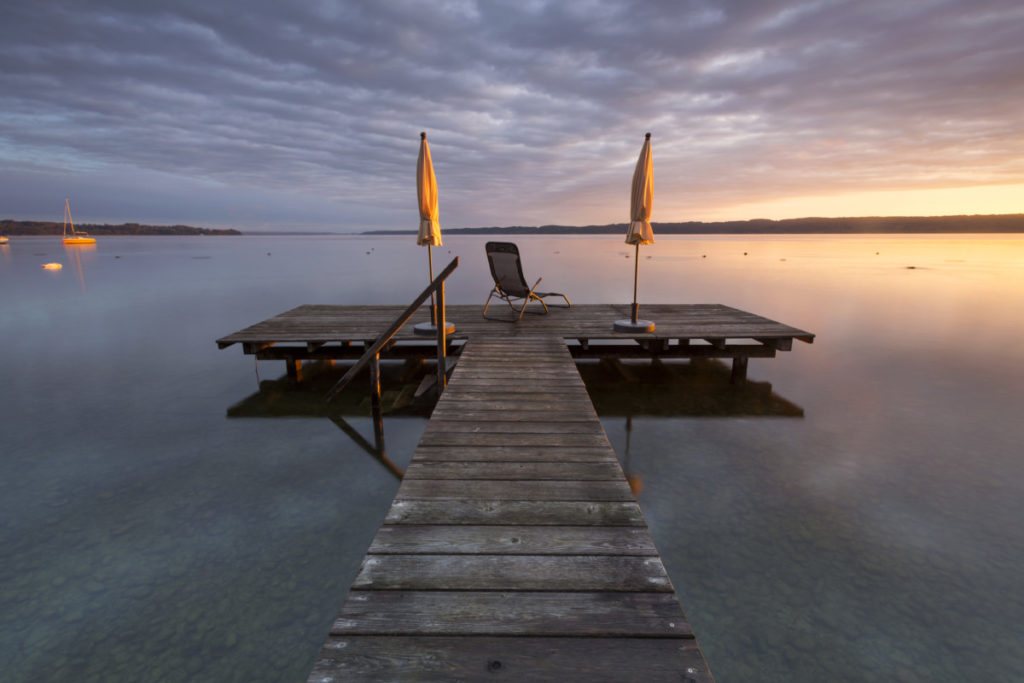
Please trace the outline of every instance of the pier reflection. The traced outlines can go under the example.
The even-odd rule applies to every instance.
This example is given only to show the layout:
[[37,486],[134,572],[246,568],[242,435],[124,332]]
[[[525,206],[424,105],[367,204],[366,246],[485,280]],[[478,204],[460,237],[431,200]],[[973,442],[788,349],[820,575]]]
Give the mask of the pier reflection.
[[576,363],[599,417],[804,417],[803,409],[773,392],[771,383],[747,379],[744,383],[730,384],[731,367],[721,360],[696,358],[685,361],[640,360],[633,362],[607,358],[599,361]]
[[[327,404],[323,397],[344,373],[348,366],[323,360],[303,365],[302,382],[296,383],[285,375],[278,379],[260,381],[258,391],[227,409],[227,417],[234,418],[320,417],[328,418],[358,447],[376,460],[396,478],[402,480],[404,471],[388,457],[384,435],[384,416],[429,418],[436,401],[436,393],[432,391],[416,392],[426,378],[431,379],[434,375],[433,366],[418,360],[409,360],[398,363],[381,362],[381,401],[379,410],[370,399],[368,370],[356,377],[349,388]],[[353,418],[370,417],[374,426],[372,440],[362,435],[349,421]]]
[[606,419],[624,417],[625,446],[621,459],[622,468],[634,496],[639,497],[643,489],[643,479],[632,470],[630,446],[634,417],[779,417],[802,418],[805,412],[801,407],[774,393],[770,383],[750,380],[740,383],[730,383],[731,369],[728,363],[712,359],[692,359],[683,362],[643,361],[625,362],[611,357],[599,361],[576,364],[599,417]]
[[[692,359],[688,361],[626,361],[605,358],[599,361],[584,361],[576,364],[600,418],[625,417],[626,447],[623,460],[624,470],[635,495],[639,495],[643,483],[629,472],[629,445],[633,417],[804,417],[803,409],[773,392],[771,383],[748,380],[741,384],[730,384],[731,368],[726,362],[708,359]],[[301,382],[297,383],[284,375],[277,379],[261,381],[257,391],[229,408],[226,415],[231,418],[319,417],[328,418],[358,447],[376,460],[399,480],[404,471],[388,458],[384,435],[384,416],[429,418],[436,403],[436,394],[428,385],[435,375],[434,364],[415,359],[381,363],[381,402],[378,410],[370,399],[368,370],[353,381],[352,386],[327,404],[323,397],[350,365],[323,360],[303,365]],[[373,427],[372,439],[361,434],[351,423],[350,419],[371,417]]]

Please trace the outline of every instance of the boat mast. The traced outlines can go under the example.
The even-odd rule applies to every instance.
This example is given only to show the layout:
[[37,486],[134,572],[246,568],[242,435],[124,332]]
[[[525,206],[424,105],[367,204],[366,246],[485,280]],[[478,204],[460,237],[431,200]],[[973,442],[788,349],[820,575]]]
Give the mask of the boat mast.
[[67,236],[67,224],[70,223],[72,230],[72,235],[74,235],[75,231],[71,215],[69,203],[69,199],[65,198],[65,203],[64,230],[64,235]]

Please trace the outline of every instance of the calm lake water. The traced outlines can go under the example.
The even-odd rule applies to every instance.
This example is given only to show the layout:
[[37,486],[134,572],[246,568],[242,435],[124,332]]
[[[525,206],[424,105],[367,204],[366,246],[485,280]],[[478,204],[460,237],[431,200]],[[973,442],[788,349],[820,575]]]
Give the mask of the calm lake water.
[[[606,431],[635,485],[651,532],[718,681],[1023,681],[1024,448],[1024,236],[663,237],[640,251],[640,301],[652,303],[723,303],[817,333],[816,343],[750,363],[749,379],[792,410],[776,417],[745,405],[726,405],[711,416],[693,408],[654,410],[642,395],[601,412]],[[283,365],[216,348],[214,339],[300,304],[407,304],[426,284],[426,253],[408,237],[101,238],[94,248],[64,248],[58,238],[14,238],[0,249],[0,658],[4,681],[303,681],[400,482],[331,420],[318,416],[229,418],[227,410],[283,374]],[[616,237],[559,238],[517,237],[528,274],[579,303],[628,302],[632,295],[633,250]],[[490,285],[480,237],[451,236],[434,253],[436,270],[457,254],[463,263],[448,282],[449,303],[483,303]],[[423,417],[386,417],[387,456],[404,468],[426,424]],[[357,415],[344,420],[369,441],[374,437],[370,419]]]

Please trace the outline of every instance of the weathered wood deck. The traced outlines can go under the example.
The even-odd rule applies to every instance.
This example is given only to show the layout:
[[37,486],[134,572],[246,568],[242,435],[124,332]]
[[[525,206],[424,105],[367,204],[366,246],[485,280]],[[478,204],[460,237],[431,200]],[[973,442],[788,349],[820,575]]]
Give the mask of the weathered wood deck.
[[[308,680],[317,682],[366,680],[669,681],[708,681],[713,680],[647,529],[646,524],[591,403],[563,338],[527,335],[523,326],[501,328],[510,339],[475,337],[466,344],[448,386],[433,413],[385,521],[375,538]],[[304,307],[290,313],[306,317],[306,337],[322,307]],[[462,334],[473,330],[466,322]]]
[[[520,323],[505,323],[483,318],[481,305],[446,306],[447,320],[455,324],[455,331],[448,336],[449,343],[492,337],[508,338],[547,335],[574,341],[570,349],[574,357],[704,357],[733,359],[734,379],[745,379],[748,358],[773,358],[778,351],[790,351],[794,339],[812,343],[814,334],[750,313],[719,304],[652,304],[643,306],[642,316],[657,323],[653,333],[614,332],[613,321],[630,317],[630,305],[594,304],[564,308],[553,306],[549,315],[537,315],[529,311]],[[303,305],[216,340],[222,349],[236,343],[261,360],[285,360],[290,374],[299,379],[302,360],[358,358],[364,350],[404,308],[400,306],[351,306]],[[382,358],[422,356],[433,340],[414,334],[412,325],[428,321],[427,309],[421,310],[393,339],[393,343],[382,351]],[[507,308],[493,305],[489,315],[513,318]]]

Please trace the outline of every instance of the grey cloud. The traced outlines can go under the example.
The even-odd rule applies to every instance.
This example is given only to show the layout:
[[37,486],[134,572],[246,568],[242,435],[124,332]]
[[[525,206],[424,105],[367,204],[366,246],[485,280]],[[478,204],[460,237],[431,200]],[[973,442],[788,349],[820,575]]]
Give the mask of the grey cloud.
[[[190,0],[172,3],[111,0],[91,3],[17,2],[0,10],[0,157],[7,168],[31,169],[31,181],[60,200],[68,187],[113,196],[125,174],[160,180],[159,187],[134,186],[138,196],[161,204],[181,186],[179,206],[190,201],[210,215],[195,221],[212,226],[236,220],[205,186],[241,200],[258,195],[295,213],[293,222],[334,228],[405,227],[414,224],[412,182],[419,130],[429,131],[441,194],[443,225],[620,222],[633,163],[646,130],[654,131],[657,191],[680,196],[699,209],[796,193],[1023,181],[1021,121],[1024,8],[1017,2],[997,0],[907,2],[802,0],[707,2],[547,2],[213,3]],[[34,217],[7,184],[0,201],[12,217]]]

